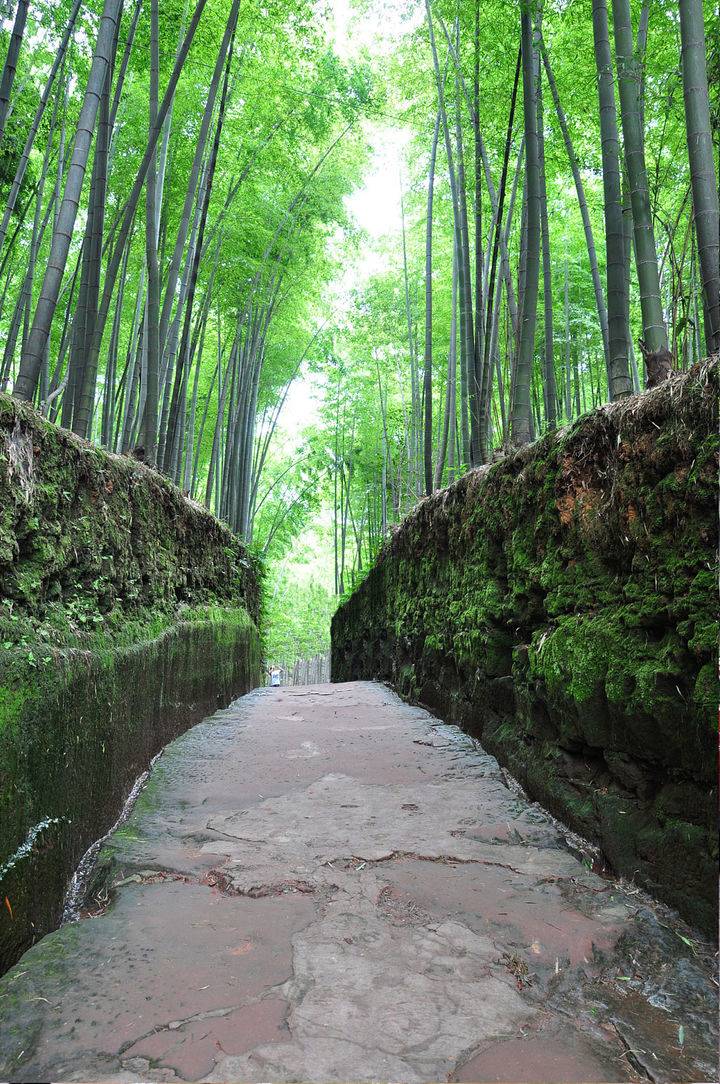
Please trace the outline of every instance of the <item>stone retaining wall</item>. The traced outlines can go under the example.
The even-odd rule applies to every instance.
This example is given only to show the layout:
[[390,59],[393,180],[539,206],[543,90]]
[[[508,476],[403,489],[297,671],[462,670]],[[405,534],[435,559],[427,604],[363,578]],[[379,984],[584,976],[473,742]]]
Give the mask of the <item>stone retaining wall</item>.
[[601,409],[486,468],[472,471],[451,487],[421,502],[390,538],[366,578],[334,616],[332,632],[332,679],[378,678],[468,729],[513,772],[530,794],[576,830],[599,843],[612,866],[666,900],[703,929],[714,932],[717,906],[716,741],[717,358],[638,397]]
[[110,455],[46,422],[34,411],[0,395],[0,972],[59,921],[68,881],[85,849],[114,823],[135,780],[167,741],[261,681],[258,574],[250,555],[230,531],[153,470],[127,457]]

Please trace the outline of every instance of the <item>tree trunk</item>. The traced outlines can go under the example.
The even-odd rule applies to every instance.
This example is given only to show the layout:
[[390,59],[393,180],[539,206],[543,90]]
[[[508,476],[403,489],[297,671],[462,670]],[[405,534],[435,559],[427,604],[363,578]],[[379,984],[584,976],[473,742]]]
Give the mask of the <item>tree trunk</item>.
[[[164,465],[166,470],[172,470],[172,460],[176,456],[179,444],[180,419],[184,414],[184,401],[181,392],[188,364],[188,349],[193,307],[205,232],[226,106],[230,67],[232,60],[232,44],[226,53],[225,74],[210,160],[208,167],[197,239],[194,252],[184,316],[184,322],[175,378],[175,385],[168,423],[168,432],[165,438],[165,452]],[[237,16],[238,2],[233,5],[233,15]],[[234,32],[234,22],[232,22],[231,39]]]
[[450,337],[449,345],[445,412],[442,432],[436,465],[435,478],[435,488],[441,488],[446,459],[448,467],[448,482],[452,481],[454,472],[454,456],[456,413],[456,397],[457,321],[458,295],[458,247],[456,231],[454,233],[452,279]]
[[[472,281],[463,138],[460,111],[460,92],[459,69],[456,69],[456,98],[455,125],[457,164],[457,179],[456,190],[459,225],[459,250],[458,281],[460,308],[461,363],[465,374],[469,413],[469,466],[473,467],[481,463],[480,434],[480,391],[476,369],[476,352],[473,317]],[[457,48],[459,52],[459,25]]]
[[565,417],[567,422],[572,421],[572,401],[571,342],[569,296],[569,282],[568,261],[566,256],[564,263],[564,308],[565,330],[565,379],[564,383],[565,395]]
[[[447,158],[454,218],[456,233],[461,245],[462,231],[460,217],[459,183],[455,173],[454,160],[445,104],[444,79],[440,69],[429,0],[425,0],[429,36],[438,96],[438,106],[441,117]],[[461,419],[460,430],[462,438],[462,453],[466,467],[470,462],[471,455],[470,442],[470,433],[468,425],[468,396],[466,356],[462,351],[461,364],[461,398],[460,411]],[[462,309],[464,293],[464,283],[462,273],[463,255],[461,249],[459,253],[458,274],[459,290],[461,301],[461,343],[465,341],[462,330]]]
[[417,361],[413,336],[413,322],[410,295],[403,193],[401,189],[400,197],[404,291],[406,326],[408,342],[411,394],[408,467],[409,471],[410,489],[416,498],[421,494],[419,462],[419,395]]
[[[13,364],[17,339],[21,321],[24,327],[22,345],[23,350],[28,332],[28,325],[32,304],[33,283],[37,257],[56,198],[54,191],[43,217],[42,212],[43,197],[49,169],[54,130],[56,125],[60,96],[56,96],[54,107],[47,138],[41,173],[38,183],[27,269],[11,321],[6,341],[2,367],[3,375],[10,373]],[[0,380],[0,387],[4,387],[5,380]]]
[[[158,171],[157,142],[151,154],[146,181],[145,246],[147,269],[147,301],[146,316],[147,362],[145,402],[140,441],[144,447],[146,461],[153,465],[156,461],[159,394],[159,319],[160,273],[158,255],[158,235],[159,229],[157,195]],[[159,0],[150,0],[151,31],[150,36],[150,73],[148,143],[151,139],[157,125],[159,92]]]
[[199,381],[208,316],[207,311],[203,317],[198,346],[197,345],[194,367],[193,388],[191,398],[185,445],[183,470],[182,475],[182,489],[189,494],[191,486],[192,468],[195,434]]
[[693,199],[693,217],[697,239],[698,258],[706,319],[706,351],[711,354],[720,350],[720,264],[719,235],[720,219],[717,183],[715,175],[709,103],[703,12],[702,0],[679,0],[683,82],[686,124]]
[[441,117],[438,110],[433,133],[428,182],[428,189],[426,219],[425,278],[425,333],[424,366],[424,473],[426,495],[431,495],[433,488],[432,459],[432,275],[432,244],[434,178]]
[[[97,320],[107,187],[108,161],[110,141],[110,94],[113,75],[113,63],[108,68],[100,105],[100,117],[97,131],[89,197],[88,215],[84,242],[83,261],[78,304],[74,320],[73,341],[69,364],[70,386],[72,390],[72,402],[68,403],[68,415],[73,421],[63,421],[83,438],[89,438],[91,433],[98,360],[90,356],[90,348]],[[112,51],[114,57],[117,44],[117,34]]]
[[522,0],[521,23],[527,204],[526,266],[522,305],[522,315],[512,411],[511,434],[513,441],[519,445],[529,443],[532,438],[531,402],[530,398],[537,310],[540,254],[539,170],[537,128],[537,107],[535,90],[532,16],[529,0]]
[[[485,321],[485,347],[483,363],[483,411],[481,437],[481,446],[484,460],[489,456],[489,413],[492,381],[491,368],[493,359],[492,355],[498,332],[501,289],[495,289],[498,253],[501,246],[506,251],[507,245],[503,244],[504,232],[503,215],[505,195],[507,188],[508,168],[521,68],[521,52],[519,50],[517,59],[509,112],[499,193],[494,212],[492,227],[492,253],[489,271],[487,294],[487,313]],[[520,167],[519,159],[513,182],[508,219],[508,232],[510,228]]]
[[0,79],[0,142],[4,135],[17,64],[24,34],[29,4],[29,0],[19,0],[2,75]]
[[24,178],[34,142],[58,72],[65,58],[69,41],[73,31],[82,0],[75,0],[71,13],[40,100],[28,133],[7,200],[0,229],[0,250],[3,247],[9,225]]
[[130,250],[129,244],[126,249],[119,289],[117,297],[106,366],[103,393],[103,404],[101,434],[101,442],[104,447],[113,448],[113,409],[115,398],[115,388],[117,359],[123,302],[127,273],[127,267]]
[[630,0],[612,0],[615,45],[625,159],[630,189],[634,226],[636,261],[643,324],[644,350],[650,355],[661,356],[668,352],[668,342],[661,301],[658,266],[646,170],[640,109],[640,66],[634,53],[630,8]]
[[474,311],[474,360],[475,378],[479,392],[479,451],[480,463],[486,460],[486,431],[485,421],[489,406],[485,397],[487,381],[484,371],[485,357],[485,336],[487,332],[485,327],[483,305],[484,296],[483,291],[482,164],[482,141],[479,121],[480,103],[480,0],[475,0],[475,17],[473,51],[474,62],[473,71],[473,112],[472,117],[474,152],[474,238],[475,256]]
[[[469,95],[463,75],[457,50],[444,23],[441,18],[440,22],[449,48],[449,53],[453,60],[469,113],[472,117],[476,146],[479,150],[491,204],[493,215],[497,215],[497,208],[498,198],[492,178],[489,160],[479,124],[479,100],[476,107]],[[513,326],[517,326],[517,310],[512,279],[506,238],[503,232],[501,236],[501,268],[507,291],[508,300]],[[486,268],[489,264],[489,254],[492,246],[488,243],[488,252],[486,256]]]
[[206,101],[187,185],[178,231],[167,277],[160,321],[160,348],[164,358],[167,354],[167,338],[171,312],[176,293],[181,264],[190,225],[193,204],[198,186],[198,182],[218,90],[220,85],[228,47],[231,39],[239,5],[239,0],[235,0],[229,17],[224,36],[216,61]]
[[554,361],[552,279],[546,181],[544,135],[544,117],[542,83],[542,67],[539,61],[538,45],[542,49],[542,6],[539,4],[536,17],[536,54],[538,58],[537,75],[537,113],[538,153],[543,279],[544,323],[544,373],[543,386],[545,417],[548,430],[554,430],[557,424],[556,407],[556,387]]
[[[151,159],[157,145],[164,121],[174,96],[176,86],[207,0],[198,0],[181,49],[178,54],[157,115],[156,123],[151,134],[129,196],[125,204],[114,245],[105,274],[102,297],[95,326],[95,331],[89,351],[88,364],[96,365],[118,273]],[[141,397],[140,419],[144,413],[144,393]]]
[[179,341],[192,270],[194,266],[198,234],[202,212],[205,202],[205,187],[208,176],[208,162],[201,171],[196,203],[190,235],[180,282],[180,288],[176,309],[166,339],[163,341],[163,319],[161,314],[160,321],[160,340],[166,344],[161,349],[161,366],[160,377],[162,392],[162,403],[158,439],[158,463],[164,465],[165,461],[171,402],[170,397],[176,369]]
[[626,254],[624,250],[624,235],[620,166],[620,156],[612,58],[610,46],[606,0],[593,0],[592,13],[595,57],[598,76],[598,87],[603,176],[608,322],[608,378],[611,401],[629,395],[632,390],[628,368],[629,318]]
[[126,373],[126,382],[124,410],[116,442],[116,449],[121,452],[127,451],[130,446],[130,433],[133,421],[134,401],[137,378],[136,371],[138,352],[138,344],[142,331],[142,315],[144,304],[145,280],[146,267],[143,261],[140,273],[135,303],[135,307],[128,348],[128,367]]
[[[582,176],[555,80],[544,43],[541,38],[540,46],[544,65],[555,108],[573,175],[586,241],[606,365],[611,398],[618,398],[627,392],[622,390],[622,363],[618,361],[612,367],[611,359],[608,311],[602,287],[593,233]],[[617,135],[611,65],[609,89],[604,80],[604,75],[598,64],[600,94],[608,91],[612,100],[612,115],[604,115],[601,107],[601,138],[604,155],[606,147],[603,129],[603,120],[614,126],[615,153],[616,157],[615,171],[617,175]],[[617,394],[613,395],[613,378],[611,374],[616,369]],[[609,44],[607,40],[607,14],[605,10],[605,38],[609,56]],[[612,174],[612,160],[609,160],[610,178]],[[625,360],[625,372],[627,377],[627,359]],[[605,181],[606,174],[604,166],[603,175]],[[605,0],[599,0],[604,6]]]
[[14,393],[18,398],[28,400],[33,398],[59,295],[74,227],[101,95],[112,59],[112,52],[123,0],[105,0],[94,53],[78,124],[62,202],[59,210],[57,224],[52,238],[50,254],[27,346],[22,359]]

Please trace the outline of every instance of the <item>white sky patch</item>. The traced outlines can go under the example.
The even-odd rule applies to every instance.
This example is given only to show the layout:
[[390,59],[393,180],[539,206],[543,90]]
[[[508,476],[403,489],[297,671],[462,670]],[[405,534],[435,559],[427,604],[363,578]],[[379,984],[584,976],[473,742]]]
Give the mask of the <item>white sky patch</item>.
[[[325,300],[328,309],[340,314],[348,312],[350,292],[386,268],[388,247],[401,252],[401,186],[406,152],[411,138],[410,130],[388,121],[365,122],[365,132],[372,149],[370,164],[362,184],[346,198],[346,206],[357,228],[367,235],[368,240],[357,257],[345,266],[337,279],[329,284]],[[365,14],[359,14],[351,0],[332,0],[332,32],[335,49],[340,57],[350,62],[366,51],[381,57],[390,55],[398,40],[415,28],[423,17],[422,3],[410,10],[402,0],[374,0]],[[305,369],[290,389],[278,423],[278,429],[286,440],[298,440],[303,429],[317,421],[323,382],[319,374],[308,373]],[[326,310],[319,315],[324,321],[328,314]],[[327,326],[333,327],[332,315]]]
[[398,40],[421,23],[424,17],[424,9],[421,0],[416,0],[414,8],[401,0],[373,0],[363,5],[364,10],[359,12],[351,0],[332,0],[334,47],[339,56],[345,60],[356,58],[361,52],[366,51],[376,56],[390,56]]
[[346,198],[346,205],[358,225],[376,240],[389,235],[400,234],[401,218],[401,183],[406,152],[411,136],[409,129],[393,126],[375,124],[367,134],[373,147],[372,163],[362,186]]
[[278,421],[277,430],[282,432],[287,440],[297,441],[305,428],[317,422],[319,415],[318,393],[320,389],[318,375],[310,373],[304,373],[301,377],[295,380],[290,389]]

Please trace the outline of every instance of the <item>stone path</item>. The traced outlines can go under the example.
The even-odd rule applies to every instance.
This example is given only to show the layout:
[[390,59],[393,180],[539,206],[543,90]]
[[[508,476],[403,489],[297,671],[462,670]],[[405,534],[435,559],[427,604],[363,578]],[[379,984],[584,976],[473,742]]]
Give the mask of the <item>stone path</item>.
[[191,1081],[715,1081],[715,988],[706,948],[671,912],[634,891],[593,874],[569,849],[554,820],[508,785],[495,760],[461,732],[402,702],[381,685],[356,683],[256,691],[188,732],[164,751],[128,822],[111,839],[102,856],[111,898],[103,913],[69,924],[42,940],[0,983],[0,1077],[16,1080]]

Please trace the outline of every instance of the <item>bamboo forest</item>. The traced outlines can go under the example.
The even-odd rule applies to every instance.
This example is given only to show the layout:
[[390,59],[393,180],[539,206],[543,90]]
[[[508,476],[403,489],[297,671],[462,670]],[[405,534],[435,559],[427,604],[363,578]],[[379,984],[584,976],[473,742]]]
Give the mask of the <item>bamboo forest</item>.
[[[257,7],[217,2],[116,3],[20,3],[8,28],[8,51],[2,76],[1,387],[37,404],[46,416],[104,447],[144,457],[217,514],[272,563],[273,597],[294,613],[292,635],[305,654],[323,650],[332,605],[371,560],[383,536],[419,499],[491,457],[495,448],[527,441],[645,385],[644,354],[685,368],[719,347],[717,218],[713,133],[717,134],[720,51],[716,32],[703,41],[703,5],[572,4],[517,11],[515,4],[391,7],[380,51],[372,51],[382,8]],[[305,566],[299,586],[289,586],[288,562]],[[289,429],[282,422],[287,403],[297,407]],[[705,21],[716,29],[716,12],[706,6]]]
[[720,348],[720,10],[713,0],[93,0],[1,0],[0,30],[0,1077],[7,1080],[426,1081],[696,1081],[717,1079],[716,583],[717,371]]

